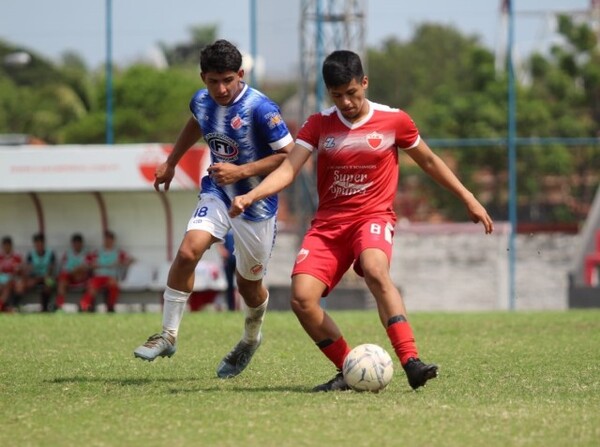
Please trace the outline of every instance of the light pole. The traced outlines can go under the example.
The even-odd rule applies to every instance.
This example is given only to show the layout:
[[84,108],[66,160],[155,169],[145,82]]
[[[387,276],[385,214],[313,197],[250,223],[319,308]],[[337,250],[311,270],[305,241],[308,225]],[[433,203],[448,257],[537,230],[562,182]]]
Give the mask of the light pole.
[[105,65],[106,75],[106,128],[105,132],[106,136],[106,144],[112,145],[114,141],[113,121],[112,86],[112,0],[106,0],[106,61]]
[[256,13],[256,0],[250,0],[250,47],[253,64],[252,68],[250,72],[250,85],[255,88],[257,88],[257,78],[256,74],[257,56],[257,46]]
[[508,84],[508,133],[507,137],[508,153],[509,193],[509,215],[510,225],[508,261],[509,265],[509,310],[515,310],[516,306],[515,268],[516,258],[516,246],[515,241],[517,229],[517,184],[516,161],[516,99],[515,78],[513,58],[514,34],[514,15],[513,0],[506,0],[506,5],[508,9],[508,39],[507,48]]

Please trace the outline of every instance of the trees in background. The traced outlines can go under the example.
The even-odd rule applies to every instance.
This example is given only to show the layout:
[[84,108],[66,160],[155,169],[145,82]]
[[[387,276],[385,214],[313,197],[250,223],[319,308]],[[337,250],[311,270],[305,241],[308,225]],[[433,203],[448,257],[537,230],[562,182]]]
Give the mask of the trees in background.
[[[370,81],[369,96],[372,100],[405,109],[412,115],[427,140],[443,139],[505,138],[507,126],[507,106],[506,73],[496,71],[494,54],[474,36],[467,36],[452,27],[426,23],[418,27],[410,40],[404,42],[391,37],[376,48],[369,48],[366,60]],[[105,79],[103,70],[89,70],[78,55],[67,52],[57,64],[33,52],[27,64],[8,64],[6,57],[22,49],[0,41],[0,131],[33,135],[51,143],[103,143],[105,139]],[[558,29],[563,41],[553,46],[547,54],[533,54],[520,67],[518,81],[517,128],[519,137],[597,137],[600,129],[600,50],[594,32],[588,25],[575,22],[567,17],[559,17]],[[202,86],[198,71],[199,48],[216,39],[217,27],[210,25],[191,28],[189,41],[170,46],[159,44],[170,67],[165,70],[141,63],[115,68],[113,77],[114,129],[115,143],[156,142],[173,142],[189,113],[187,105],[194,91]],[[522,146],[518,149],[518,172],[521,213],[532,219],[559,221],[575,220],[587,211],[580,203],[590,203],[598,181],[600,158],[598,147],[571,147],[558,142],[552,145]],[[439,149],[469,187],[478,193],[497,218],[506,217],[506,148],[482,146]],[[426,203],[429,210],[440,209],[444,218],[464,217],[464,210],[456,208],[456,202],[428,189],[435,187],[407,163],[403,170],[400,198],[409,195],[414,203]],[[261,89],[281,103],[295,93],[295,82],[277,83],[270,81]]]
[[[507,129],[507,75],[494,69],[494,55],[475,38],[463,35],[451,27],[433,24],[424,24],[418,28],[413,38],[405,43],[391,38],[379,48],[369,50],[370,98],[376,101],[395,105],[410,112],[427,140],[446,139],[506,138]],[[517,100],[517,127],[519,137],[542,138],[555,137],[559,138],[594,137],[600,135],[600,48],[593,32],[587,24],[578,23],[562,15],[558,21],[562,43],[554,45],[548,54],[534,54],[520,67]],[[573,147],[558,142],[551,145],[520,146],[518,150],[518,170],[520,214],[530,220],[573,221],[588,211],[582,204],[589,204],[598,184],[600,168],[600,149],[596,147]],[[468,186],[482,195],[495,216],[506,218],[506,195],[507,159],[505,146],[482,146],[454,147],[443,154],[453,159],[462,178]],[[430,194],[429,188],[435,187],[418,171],[409,167],[404,172],[409,178],[403,185],[418,185],[417,189],[424,196],[439,197],[440,204],[430,200],[427,204],[442,208],[446,217],[462,216],[464,212],[438,194]]]

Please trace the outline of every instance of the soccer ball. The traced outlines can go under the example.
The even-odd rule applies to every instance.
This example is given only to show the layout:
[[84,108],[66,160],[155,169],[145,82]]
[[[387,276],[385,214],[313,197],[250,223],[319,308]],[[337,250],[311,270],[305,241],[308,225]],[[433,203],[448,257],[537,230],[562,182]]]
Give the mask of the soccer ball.
[[344,361],[342,370],[345,381],[354,391],[366,391],[377,392],[384,389],[388,385],[392,378],[394,372],[392,359],[388,353],[380,346],[373,344],[361,344],[352,349]]

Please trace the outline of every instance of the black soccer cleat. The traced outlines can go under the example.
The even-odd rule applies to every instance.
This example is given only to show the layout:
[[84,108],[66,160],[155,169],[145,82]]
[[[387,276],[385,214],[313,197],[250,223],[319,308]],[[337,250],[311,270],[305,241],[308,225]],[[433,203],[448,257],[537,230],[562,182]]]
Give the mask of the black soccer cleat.
[[312,392],[319,392],[340,391],[346,391],[351,389],[349,385],[345,381],[342,372],[338,372],[334,378],[323,384],[317,386],[312,389]]
[[425,364],[418,358],[413,358],[411,357],[403,367],[407,376],[409,385],[415,390],[420,387],[425,385],[428,380],[438,377],[438,366],[434,364]]

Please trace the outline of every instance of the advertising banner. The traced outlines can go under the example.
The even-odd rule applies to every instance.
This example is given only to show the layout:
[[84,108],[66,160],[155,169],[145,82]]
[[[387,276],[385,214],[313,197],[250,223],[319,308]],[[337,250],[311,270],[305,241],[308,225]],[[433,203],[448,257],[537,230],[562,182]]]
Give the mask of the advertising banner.
[[[95,145],[17,146],[0,147],[0,192],[88,191],[139,191],[153,189],[155,167],[165,161],[172,149],[172,145],[152,144],[136,144],[134,145]],[[206,146],[194,146],[188,150],[177,166],[176,173],[170,187],[172,189],[198,189],[202,176],[206,175],[206,169],[210,163],[210,154]]]

